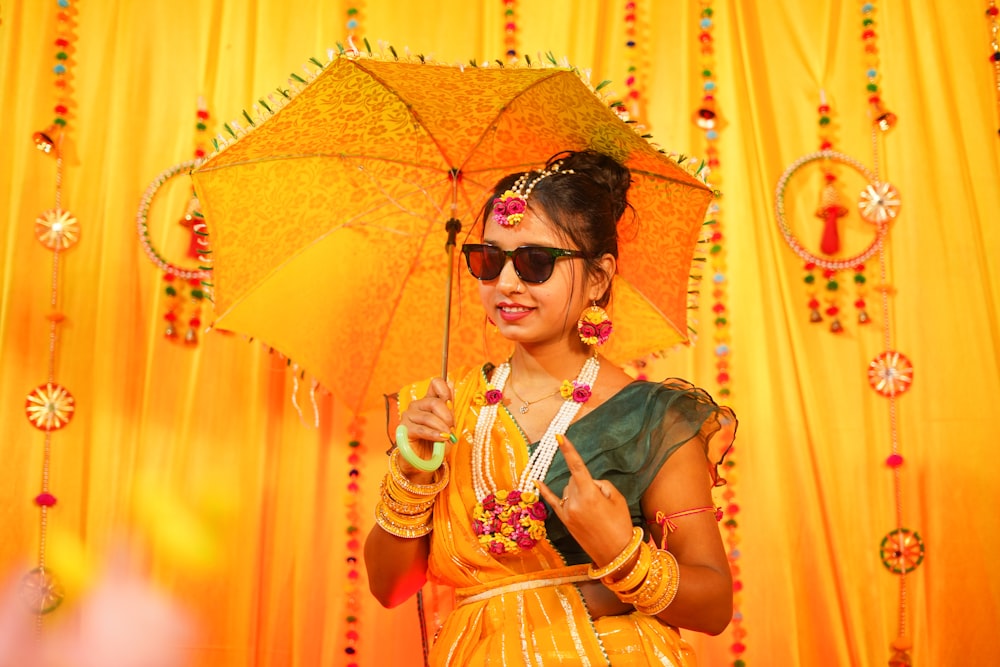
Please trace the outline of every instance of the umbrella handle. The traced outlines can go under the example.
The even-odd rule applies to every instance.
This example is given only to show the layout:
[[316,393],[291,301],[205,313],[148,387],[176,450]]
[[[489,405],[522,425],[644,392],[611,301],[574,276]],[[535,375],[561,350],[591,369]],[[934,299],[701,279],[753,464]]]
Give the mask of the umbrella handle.
[[396,428],[396,444],[401,456],[411,465],[420,470],[428,472],[432,472],[438,469],[443,462],[445,446],[443,442],[435,442],[431,458],[426,460],[422,458],[414,451],[410,445],[406,426],[401,424]]

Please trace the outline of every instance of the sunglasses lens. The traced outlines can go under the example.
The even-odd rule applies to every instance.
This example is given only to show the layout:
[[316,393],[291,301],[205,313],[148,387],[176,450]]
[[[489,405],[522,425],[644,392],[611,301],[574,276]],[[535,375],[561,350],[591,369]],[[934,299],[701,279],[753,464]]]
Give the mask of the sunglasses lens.
[[505,262],[505,256],[502,250],[492,246],[471,244],[464,247],[470,273],[478,280],[491,280],[499,276]]
[[543,283],[551,277],[556,259],[550,252],[543,248],[523,247],[516,250],[513,258],[516,271],[522,280],[532,283]]

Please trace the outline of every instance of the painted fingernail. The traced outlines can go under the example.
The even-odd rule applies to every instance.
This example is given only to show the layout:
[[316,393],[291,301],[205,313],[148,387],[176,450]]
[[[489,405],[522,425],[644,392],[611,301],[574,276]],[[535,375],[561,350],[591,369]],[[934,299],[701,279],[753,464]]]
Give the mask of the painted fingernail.
[[456,435],[452,433],[448,434],[449,439],[453,444],[458,442],[458,439]]
[[564,436],[561,434],[556,434],[555,437],[556,440],[559,445],[563,445],[564,443]]

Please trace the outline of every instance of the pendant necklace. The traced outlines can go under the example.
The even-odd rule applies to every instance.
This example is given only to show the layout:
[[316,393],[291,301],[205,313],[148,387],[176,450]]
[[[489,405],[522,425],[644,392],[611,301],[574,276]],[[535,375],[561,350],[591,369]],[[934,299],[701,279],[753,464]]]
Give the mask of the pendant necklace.
[[548,399],[560,393],[561,387],[550,393],[540,398],[530,401],[522,398],[518,393],[514,387],[513,382],[511,382],[509,386],[515,398],[517,398],[522,404],[518,409],[520,414],[526,414],[529,410],[530,406]]

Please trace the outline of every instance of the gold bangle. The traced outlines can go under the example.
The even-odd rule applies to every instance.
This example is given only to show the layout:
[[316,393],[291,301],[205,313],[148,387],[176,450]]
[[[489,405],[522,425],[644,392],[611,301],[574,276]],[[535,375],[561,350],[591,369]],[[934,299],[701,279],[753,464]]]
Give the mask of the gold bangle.
[[391,507],[380,501],[377,506],[386,518],[390,519],[393,523],[403,526],[412,526],[421,525],[429,522],[432,515],[432,510],[428,509],[420,513],[401,513],[393,511]]
[[644,579],[647,575],[651,562],[651,550],[648,543],[644,542],[639,545],[638,557],[633,568],[623,578],[616,580],[612,580],[611,577],[605,577],[602,581],[608,588],[614,592],[619,592],[628,593],[634,591]]
[[376,507],[376,524],[388,533],[398,537],[410,539],[423,537],[427,535],[432,531],[433,527],[428,514],[427,519],[422,523],[415,525],[404,525],[396,522],[393,517],[386,509],[382,503],[378,503]]
[[436,501],[436,497],[418,502],[410,502],[396,499],[392,494],[388,480],[384,478],[381,485],[381,499],[388,509],[398,514],[411,515],[421,514],[431,509]]
[[657,615],[671,605],[675,598],[679,587],[679,566],[673,554],[665,550],[660,550],[665,566],[665,572],[663,578],[665,585],[658,590],[659,595],[650,602],[636,602],[635,607],[638,612],[652,616]]
[[605,578],[613,574],[620,568],[626,564],[635,554],[643,540],[644,533],[642,527],[634,527],[631,539],[619,555],[609,563],[600,569],[595,569],[593,562],[588,569],[588,576],[592,579],[596,580]]
[[662,562],[657,556],[656,551],[652,555],[650,566],[645,577],[642,582],[634,591],[629,593],[617,592],[619,599],[627,604],[635,604],[637,600],[644,600],[654,593],[662,578]]
[[389,468],[392,481],[402,490],[417,497],[435,496],[447,486],[450,476],[447,462],[443,463],[439,470],[441,475],[440,479],[431,484],[417,484],[412,482],[404,475],[399,467],[399,450],[395,449],[390,457]]
[[661,555],[658,553],[653,556],[659,565],[657,578],[651,581],[650,585],[643,589],[633,602],[633,606],[638,610],[645,610],[651,608],[663,595],[671,579],[664,571],[667,565]]

